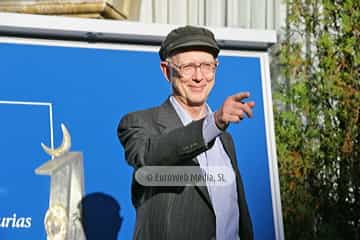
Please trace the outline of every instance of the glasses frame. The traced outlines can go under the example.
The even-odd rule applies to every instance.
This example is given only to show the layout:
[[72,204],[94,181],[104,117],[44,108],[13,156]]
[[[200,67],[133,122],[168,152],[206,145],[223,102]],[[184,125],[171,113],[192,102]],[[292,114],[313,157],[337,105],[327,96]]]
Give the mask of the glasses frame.
[[[181,64],[179,65],[172,62],[170,61],[172,60],[166,60],[165,62],[171,67],[175,69],[182,77],[187,77],[185,78],[191,77],[195,74],[198,68],[199,68],[201,73],[205,76],[208,77],[212,77],[215,73],[219,64],[218,60],[215,60],[211,62],[203,62],[198,64],[192,63]],[[201,66],[205,66],[207,64],[213,65],[213,69],[209,72],[204,72],[204,68]],[[194,71],[190,74],[184,74],[184,67],[189,67],[193,67]]]

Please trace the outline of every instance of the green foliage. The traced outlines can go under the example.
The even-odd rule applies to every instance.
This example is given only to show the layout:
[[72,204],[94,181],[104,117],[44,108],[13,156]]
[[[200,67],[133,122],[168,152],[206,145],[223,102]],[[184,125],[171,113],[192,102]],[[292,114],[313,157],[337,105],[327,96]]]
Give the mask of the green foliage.
[[360,239],[360,75],[360,0],[287,0],[287,20],[284,40],[280,43],[276,54],[278,55],[276,67],[281,69],[281,76],[274,84],[275,126],[284,222],[285,226],[285,235],[287,239],[324,239],[328,240],[351,239]]

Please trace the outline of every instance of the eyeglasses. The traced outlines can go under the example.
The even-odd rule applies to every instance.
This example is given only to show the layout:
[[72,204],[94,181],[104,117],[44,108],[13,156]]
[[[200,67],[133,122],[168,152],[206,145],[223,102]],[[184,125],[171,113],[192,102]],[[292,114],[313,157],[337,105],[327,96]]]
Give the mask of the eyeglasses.
[[179,72],[182,77],[192,77],[196,72],[197,68],[200,68],[201,73],[206,77],[212,77],[215,72],[218,65],[218,63],[217,61],[211,62],[205,62],[198,64],[193,63],[185,64],[178,65],[173,63],[169,61],[167,61],[169,65],[175,68]]

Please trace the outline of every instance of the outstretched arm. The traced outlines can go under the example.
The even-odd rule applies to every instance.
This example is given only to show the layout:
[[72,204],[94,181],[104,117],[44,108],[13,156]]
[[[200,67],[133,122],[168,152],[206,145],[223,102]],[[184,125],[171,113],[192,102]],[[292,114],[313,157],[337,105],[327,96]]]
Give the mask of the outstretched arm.
[[165,133],[161,134],[156,133],[153,129],[153,126],[149,126],[142,116],[135,114],[127,114],[121,121],[118,128],[118,136],[125,150],[126,158],[129,164],[137,168],[142,166],[159,165],[180,165],[189,160],[208,149],[204,141],[202,131],[203,120],[195,121],[185,127],[181,127]]

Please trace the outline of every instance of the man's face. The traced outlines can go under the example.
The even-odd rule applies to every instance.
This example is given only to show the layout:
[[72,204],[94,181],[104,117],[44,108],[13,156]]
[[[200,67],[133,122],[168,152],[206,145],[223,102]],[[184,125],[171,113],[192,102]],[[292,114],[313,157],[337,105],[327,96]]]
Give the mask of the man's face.
[[209,53],[202,51],[186,51],[172,56],[167,66],[170,71],[169,74],[169,80],[172,84],[173,94],[180,102],[190,107],[193,106],[200,106],[205,103],[214,85],[215,79],[215,71],[217,63],[213,56]]

